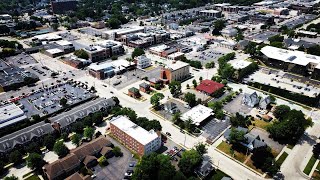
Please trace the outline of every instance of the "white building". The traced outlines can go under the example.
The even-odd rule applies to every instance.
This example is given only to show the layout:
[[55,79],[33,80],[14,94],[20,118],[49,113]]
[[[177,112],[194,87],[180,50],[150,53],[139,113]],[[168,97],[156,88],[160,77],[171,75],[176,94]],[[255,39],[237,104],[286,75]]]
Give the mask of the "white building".
[[233,28],[224,28],[221,32],[222,36],[229,37],[235,37],[237,35],[238,31],[237,29]]
[[161,139],[159,135],[153,130],[148,131],[137,125],[131,121],[125,116],[119,116],[110,120],[110,126],[111,132],[115,138],[116,138],[121,142],[126,145],[126,146],[140,155],[147,155],[157,150],[161,147]]
[[200,104],[199,104],[183,114],[182,113],[181,120],[186,121],[190,119],[192,120],[192,123],[198,126],[205,120],[209,117],[214,115],[213,111],[212,109],[207,107]]
[[19,122],[24,120],[28,118],[26,116],[24,113],[19,107],[14,104],[11,104],[7,105],[0,107],[0,129],[4,128],[10,125],[12,125]]
[[142,56],[139,56],[135,58],[137,66],[137,68],[142,69],[149,67],[152,65],[151,61],[152,60],[148,58],[144,55],[140,55]]

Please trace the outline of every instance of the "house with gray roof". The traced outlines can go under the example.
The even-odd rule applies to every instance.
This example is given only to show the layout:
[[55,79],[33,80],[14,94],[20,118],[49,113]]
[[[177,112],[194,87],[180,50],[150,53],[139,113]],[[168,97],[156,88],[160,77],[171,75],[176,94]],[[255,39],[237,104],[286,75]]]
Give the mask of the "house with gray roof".
[[271,103],[271,99],[270,96],[268,96],[260,100],[259,105],[259,107],[263,109],[267,109],[267,106]]
[[203,160],[201,164],[196,171],[196,172],[200,177],[204,178],[208,175],[209,175],[212,170],[214,169],[211,163],[207,160]]
[[54,128],[61,132],[69,131],[70,125],[82,119],[87,116],[96,112],[105,110],[110,109],[116,105],[116,102],[111,98],[107,99],[103,98],[100,98],[93,100],[81,105],[74,108],[68,111],[62,113],[56,116],[49,118],[50,122],[52,123]]
[[0,138],[0,155],[4,155],[12,150],[17,146],[22,145],[26,145],[31,142],[39,139],[48,134],[52,134],[54,132],[54,128],[52,127],[50,123],[40,122],[38,123],[33,125],[15,132]]
[[[251,151],[256,148],[267,146],[267,144],[258,136],[260,135],[254,135],[249,132],[247,128],[239,127],[238,127],[234,129],[245,133],[244,137],[244,141],[239,143],[249,149]],[[225,139],[229,140],[231,131],[231,129],[227,129],[224,134]]]
[[256,92],[255,92],[251,94],[249,94],[245,93],[242,99],[242,103],[248,106],[253,108],[254,107],[259,103],[259,98]]

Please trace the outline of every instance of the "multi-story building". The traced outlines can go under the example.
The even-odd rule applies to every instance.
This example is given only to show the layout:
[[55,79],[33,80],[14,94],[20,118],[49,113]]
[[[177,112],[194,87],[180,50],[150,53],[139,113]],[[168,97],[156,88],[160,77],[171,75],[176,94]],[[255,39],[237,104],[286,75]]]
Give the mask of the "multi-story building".
[[207,17],[211,17],[220,18],[221,16],[221,11],[210,9],[212,10],[204,10],[198,11],[198,15]]
[[162,69],[160,73],[160,79],[165,82],[168,83],[172,82],[173,81],[182,81],[189,77],[190,75],[190,65],[187,63],[180,61],[171,61],[173,62],[169,63],[164,67]]
[[84,49],[87,53],[89,55],[89,59],[93,62],[97,62],[103,60],[104,60],[109,57],[110,57],[110,49],[106,49],[106,48],[99,46],[95,46],[91,45],[87,48],[84,48]]
[[149,67],[152,65],[151,61],[152,60],[148,58],[144,55],[143,55],[136,57],[135,60],[137,67],[137,68],[142,69]]
[[161,137],[153,130],[148,131],[137,125],[131,121],[125,116],[120,116],[113,118],[110,122],[110,128],[111,132],[115,138],[116,138],[126,146],[140,155],[147,155],[157,150],[161,147]]
[[109,52],[110,52],[109,57],[114,56],[120,55],[124,53],[124,51],[125,51],[123,46],[122,43],[116,41],[110,40],[103,40],[105,41],[100,41],[95,43],[95,44],[104,48],[106,48],[106,51]]
[[121,60],[109,61],[101,63],[95,63],[91,64],[88,68],[89,70],[89,74],[94,77],[99,79],[103,79],[114,76],[116,74],[120,74],[127,70],[129,70],[134,69],[135,65],[135,64],[125,60],[119,59]]

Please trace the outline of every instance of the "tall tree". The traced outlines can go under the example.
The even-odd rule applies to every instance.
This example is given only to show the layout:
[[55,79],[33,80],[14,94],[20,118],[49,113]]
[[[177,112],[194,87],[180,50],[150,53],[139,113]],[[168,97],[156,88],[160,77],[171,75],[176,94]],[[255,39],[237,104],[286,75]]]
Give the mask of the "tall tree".
[[75,133],[71,138],[72,143],[77,146],[79,146],[81,141],[81,135],[76,133]]
[[131,56],[132,58],[133,59],[138,56],[145,54],[144,50],[140,48],[135,48],[134,51],[133,51]]
[[196,99],[196,95],[190,92],[187,92],[184,97],[185,101],[189,104],[190,107],[194,107],[195,106],[197,102]]
[[153,95],[152,95],[150,99],[150,103],[154,106],[156,110],[158,110],[160,105],[160,100],[164,98],[164,95],[161,93],[157,93]]
[[23,155],[17,150],[14,151],[9,154],[9,161],[12,163],[17,164],[23,161],[22,160]]
[[84,130],[84,137],[90,138],[91,139],[93,137],[94,133],[94,129],[91,127],[86,127]]
[[63,141],[59,141],[59,139],[54,145],[53,150],[59,157],[63,157],[66,156],[69,152],[69,150],[65,145]]
[[202,158],[198,151],[192,149],[187,151],[186,151],[182,154],[182,158],[180,160],[178,164],[180,171],[187,177],[192,176],[194,173],[195,168],[201,164],[202,160]]
[[177,97],[180,93],[181,95],[181,83],[177,81],[172,81],[169,85],[170,92],[174,98],[175,97]]
[[26,159],[27,165],[27,166],[32,169],[38,169],[38,170],[42,168],[42,166],[46,163],[43,159],[41,155],[37,153],[31,153],[31,155],[30,153]]

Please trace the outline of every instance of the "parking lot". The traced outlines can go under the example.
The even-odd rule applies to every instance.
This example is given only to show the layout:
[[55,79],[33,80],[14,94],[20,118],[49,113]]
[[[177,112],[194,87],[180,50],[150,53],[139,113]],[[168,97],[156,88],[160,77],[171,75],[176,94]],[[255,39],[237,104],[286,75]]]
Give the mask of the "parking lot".
[[252,108],[243,104],[242,103],[242,99],[244,95],[242,94],[240,94],[230,102],[225,105],[224,105],[223,109],[229,113],[232,114],[238,113],[236,112],[247,114],[252,110]]
[[40,64],[36,64],[25,68],[24,69],[38,76],[40,80],[44,80],[45,79],[50,78],[53,71],[52,71],[48,68],[45,66],[41,66]]
[[5,59],[8,63],[13,65],[16,66],[24,68],[25,67],[29,67],[31,65],[39,63],[33,58],[33,57],[28,54],[24,53],[22,53],[14,56],[6,57]]
[[228,116],[224,116],[226,117],[222,120],[217,119],[215,118],[211,118],[202,128],[203,131],[202,136],[205,136],[203,137],[207,138],[208,142],[213,142],[213,140],[217,138],[229,125],[230,127],[230,118]]
[[58,111],[64,108],[60,103],[61,98],[67,98],[67,105],[73,105],[91,98],[95,96],[95,95],[84,88],[82,84],[64,83],[66,84],[58,84],[50,87],[35,91],[35,92],[31,93],[24,98],[20,99],[18,102],[24,106],[24,111],[30,118],[32,115],[39,114],[40,116],[44,116]]
[[133,158],[131,152],[119,143],[113,139],[109,137],[108,139],[116,146],[120,147],[121,151],[122,151],[123,155],[122,157],[113,157],[108,159],[108,161],[109,165],[102,167],[98,165],[94,167],[94,173],[97,177],[94,179],[101,180],[113,180],[124,179],[125,174],[127,170],[134,170],[134,167],[129,167],[130,163],[131,164],[135,166],[137,164],[137,160]]
[[216,64],[218,63],[217,60],[226,53],[215,50],[214,50],[210,48],[210,49],[203,51],[199,52],[189,53],[187,56],[188,59],[197,60],[201,62],[202,64],[206,64],[206,63],[214,61]]
[[167,139],[164,144],[160,150],[163,149],[163,150],[159,152],[162,153],[166,155],[170,156],[171,161],[174,166],[178,169],[178,163],[181,157],[183,151],[184,153],[185,149],[180,146],[172,141],[173,140]]

